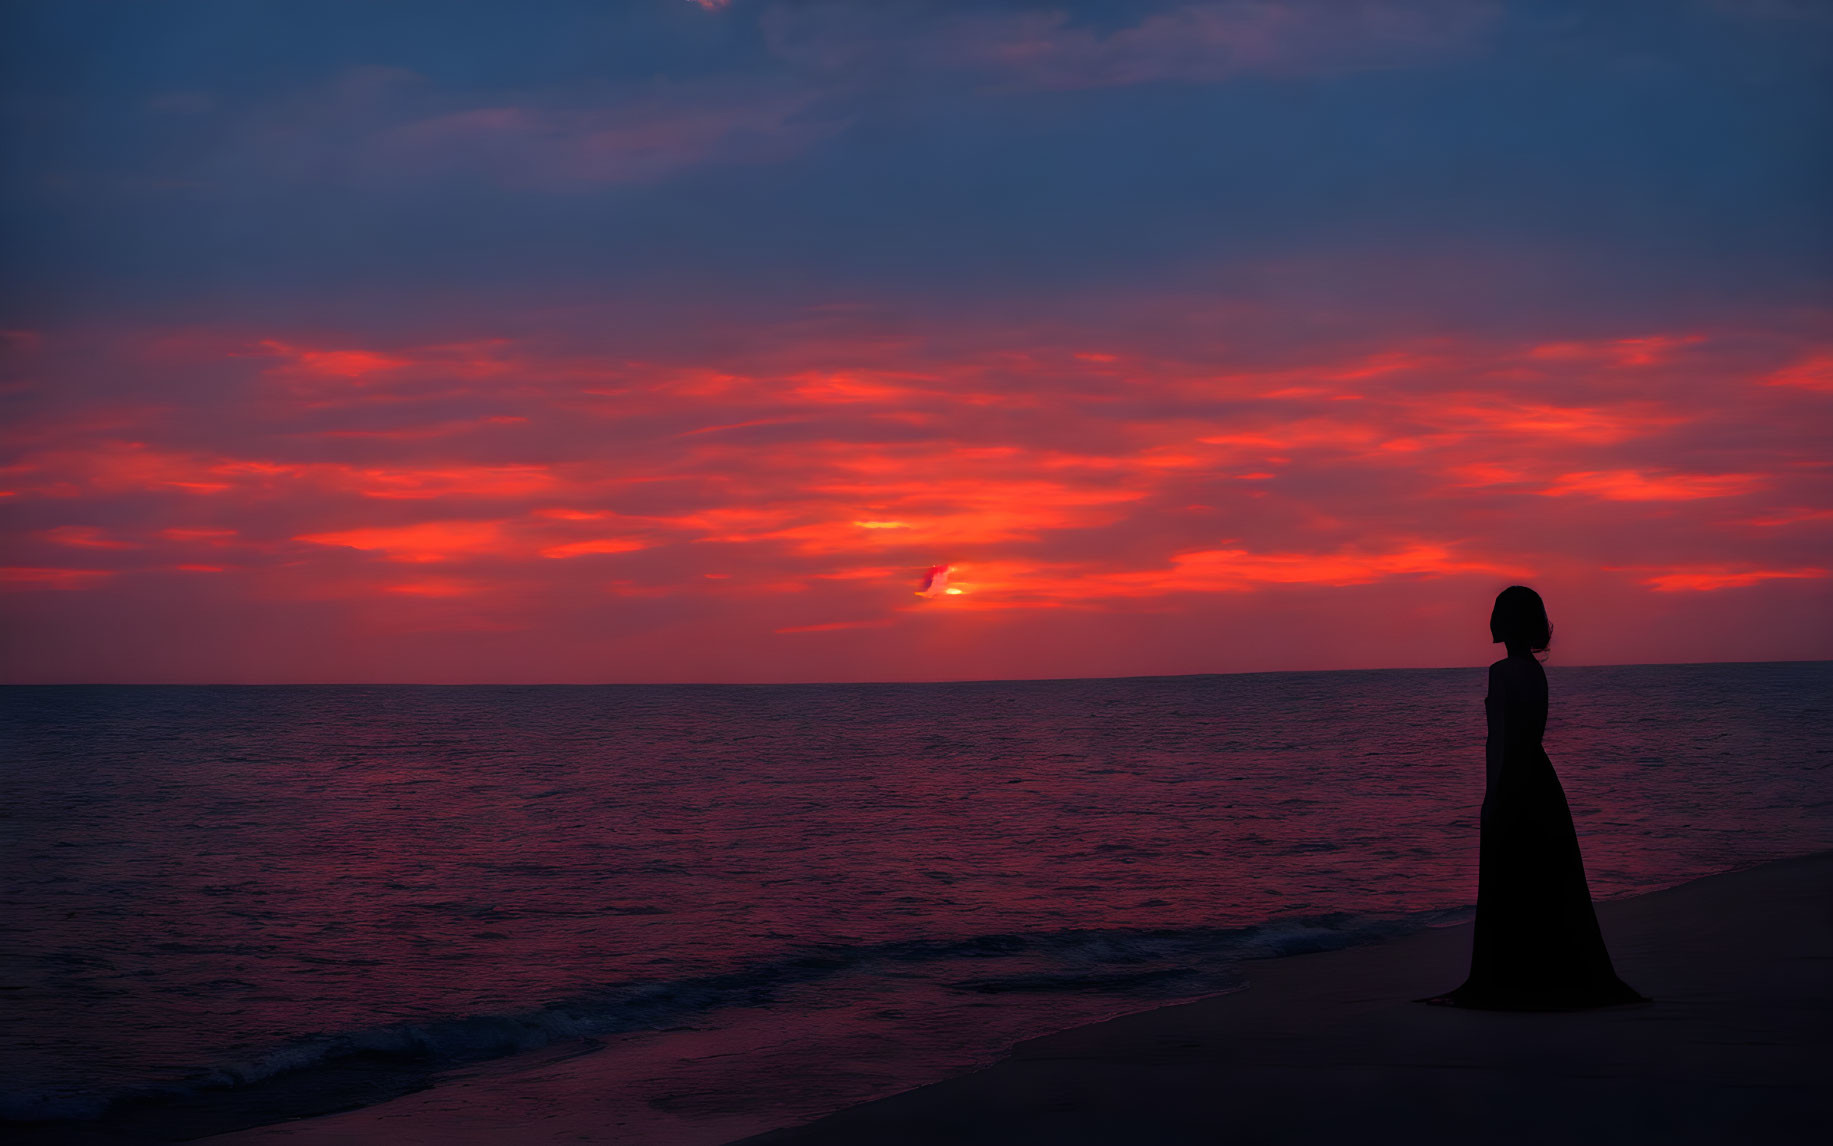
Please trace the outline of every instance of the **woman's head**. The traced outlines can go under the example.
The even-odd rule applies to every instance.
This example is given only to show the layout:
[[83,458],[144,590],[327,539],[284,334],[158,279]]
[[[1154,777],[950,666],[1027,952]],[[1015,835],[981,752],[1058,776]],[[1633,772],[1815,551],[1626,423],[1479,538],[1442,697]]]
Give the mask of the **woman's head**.
[[1534,590],[1518,584],[1507,588],[1498,595],[1490,619],[1492,641],[1512,647],[1520,645],[1534,652],[1544,652],[1550,644],[1552,629],[1542,599]]

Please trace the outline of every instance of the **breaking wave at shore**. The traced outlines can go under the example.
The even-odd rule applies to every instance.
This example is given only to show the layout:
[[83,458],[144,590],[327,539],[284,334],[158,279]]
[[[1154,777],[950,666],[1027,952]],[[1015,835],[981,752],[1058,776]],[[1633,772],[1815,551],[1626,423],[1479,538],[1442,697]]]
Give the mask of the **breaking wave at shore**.
[[303,1037],[275,1047],[251,1050],[178,1078],[97,1094],[57,1089],[0,1093],[0,1116],[13,1121],[52,1121],[99,1118],[115,1107],[248,1086],[361,1056],[421,1076],[466,1064],[537,1050],[558,1042],[657,1029],[733,1007],[770,1007],[784,990],[831,978],[921,968],[949,990],[977,994],[1102,993],[1141,1003],[1216,994],[1244,987],[1240,961],[1340,949],[1463,921],[1471,912],[1459,909],[1376,919],[1343,913],[1282,919],[1255,926],[1130,930],[1069,930],[1044,934],[997,933],[946,940],[911,940],[854,947],[813,946],[726,973],[606,986],[525,1010],[399,1023],[346,1033]]

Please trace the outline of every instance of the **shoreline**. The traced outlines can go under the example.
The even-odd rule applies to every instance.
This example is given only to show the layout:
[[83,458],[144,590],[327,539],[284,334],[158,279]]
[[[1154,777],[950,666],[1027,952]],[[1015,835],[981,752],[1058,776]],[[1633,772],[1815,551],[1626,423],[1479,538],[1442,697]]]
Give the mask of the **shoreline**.
[[[1249,989],[1140,1011],[1021,1042],[991,1065],[792,1125],[780,1112],[734,1110],[681,1122],[674,1141],[695,1146],[819,1146],[826,1143],[1123,1142],[1316,1141],[1366,1135],[1372,1119],[1409,1126],[1412,1139],[1520,1141],[1819,1141],[1819,1081],[1833,1066],[1824,1032],[1833,1026],[1833,850],[1771,861],[1596,906],[1617,968],[1653,1005],[1546,1014],[1460,1011],[1411,1002],[1460,983],[1468,964],[1469,922],[1359,946],[1245,962]],[[217,1146],[443,1143],[464,1146],[516,1141],[619,1141],[611,1122],[618,1074],[644,1069],[638,1045],[530,1068],[515,1059],[450,1076],[431,1089],[338,1114],[258,1127],[210,1139]],[[1501,1128],[1482,1124],[1498,1104],[1539,1112]],[[1667,1129],[1646,1139],[1639,1128],[1652,1117]],[[1558,1101],[1533,1092],[1541,1083],[1560,1091]]]
[[[1787,1004],[1822,1030],[1832,1029],[1833,850],[1717,874],[1596,906],[1618,972],[1655,1004],[1545,1015],[1459,1011],[1411,1003],[1461,982],[1468,958],[1470,923],[1433,927],[1357,946],[1243,961],[1248,989],[1159,1006],[1025,1040],[988,1065],[862,1103],[840,1102],[809,1123],[784,1110],[651,1111],[650,1121],[670,1133],[648,1139],[704,1146],[798,1146],[857,1141],[925,1143],[1024,1140],[1047,1127],[1047,1141],[1203,1141],[1253,1125],[1252,1141],[1312,1141],[1433,1104],[1450,1113],[1444,1137],[1468,1135],[1484,1104],[1510,1100],[1514,1087],[1560,1058],[1560,1032],[1581,1034],[1587,1051],[1616,1046],[1615,1059],[1589,1062],[1581,1073],[1628,1086],[1645,1106],[1650,1086],[1674,1081],[1673,1047],[1630,1053],[1652,1031],[1676,1034],[1698,1054],[1686,1088],[1800,1105],[1789,1061],[1767,1081],[1711,1048],[1714,1031],[1737,1027],[1739,1038],[1833,1071],[1833,1055],[1798,1038],[1799,1024],[1777,1019],[1776,983],[1795,984]],[[23,1141],[111,1144],[199,1140],[230,1146],[427,1142],[483,1144],[544,1138],[610,1142],[620,1079],[653,1072],[645,1036],[607,1047],[590,1039],[461,1067],[414,1070],[399,1064],[351,1062],[334,1077],[286,1078],[184,1102],[138,1106],[90,1123],[14,1124]],[[1688,1118],[1722,1137],[1754,1113],[1727,1098],[1716,1119]],[[1363,1111],[1339,1124],[1309,1127],[1320,1095],[1332,1109]],[[1584,1139],[1562,1124],[1525,1133]],[[1580,1105],[1621,1113],[1605,1094]],[[769,1021],[760,1015],[755,1035],[768,1044]],[[1616,1122],[1612,1142],[1638,1139]],[[1374,1101],[1372,1091],[1412,1096]]]
[[1581,1012],[1483,1012],[1420,1005],[1415,1000],[1457,984],[1468,962],[1469,924],[1429,931],[1368,946],[1251,964],[1249,991],[1141,1012],[1027,1041],[989,1068],[732,1143],[736,1146],[1046,1142],[1061,1143],[1331,1142],[1375,1137],[1412,1142],[1784,1143],[1821,1141],[1825,1130],[1824,1082],[1833,1063],[1833,850],[1702,878],[1596,907],[1618,972],[1653,1002]]

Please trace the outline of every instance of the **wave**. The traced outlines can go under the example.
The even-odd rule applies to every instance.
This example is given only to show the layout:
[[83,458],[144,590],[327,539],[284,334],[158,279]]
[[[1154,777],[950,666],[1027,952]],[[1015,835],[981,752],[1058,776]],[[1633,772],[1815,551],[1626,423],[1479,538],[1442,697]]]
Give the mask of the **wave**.
[[[1092,929],[997,933],[946,939],[915,939],[872,944],[815,944],[798,946],[774,958],[722,973],[596,987],[524,1010],[410,1021],[343,1033],[307,1036],[243,1054],[180,1077],[104,1093],[55,1086],[0,1093],[0,1121],[41,1123],[99,1119],[125,1106],[199,1096],[211,1091],[241,1088],[357,1059],[399,1068],[403,1074],[426,1076],[457,1066],[541,1049],[556,1043],[661,1028],[729,1007],[769,1005],[784,989],[881,968],[939,967],[937,981],[949,989],[982,994],[1100,993],[1162,1000],[1218,993],[1245,985],[1237,966],[1241,961],[1322,951],[1364,944],[1470,918],[1467,908],[1378,917],[1342,913],[1286,918],[1234,928]],[[1008,975],[951,977],[984,960],[1021,960],[1029,965]]]

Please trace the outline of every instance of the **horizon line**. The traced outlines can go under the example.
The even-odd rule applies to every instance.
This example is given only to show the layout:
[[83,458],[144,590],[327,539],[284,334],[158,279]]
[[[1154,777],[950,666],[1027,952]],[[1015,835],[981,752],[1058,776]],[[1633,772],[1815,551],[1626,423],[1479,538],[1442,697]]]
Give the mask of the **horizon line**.
[[[952,678],[909,680],[705,681],[683,680],[657,681],[409,681],[80,681],[0,682],[0,688],[164,688],[342,688],[365,687],[471,688],[530,688],[683,687],[744,688],[969,684],[1016,684],[1058,682],[1178,679],[1194,677],[1316,674],[1362,672],[1449,672],[1484,667],[1475,665],[1399,666],[1352,668],[1248,670],[1233,672],[1149,673],[1103,676],[984,678]],[[1800,665],[1833,663],[1833,658],[1795,658],[1775,660],[1730,660],[1572,663],[1553,667],[1572,668],[1689,667],[1712,665]]]

